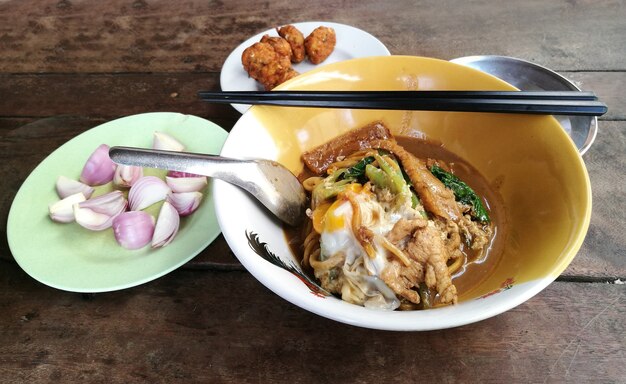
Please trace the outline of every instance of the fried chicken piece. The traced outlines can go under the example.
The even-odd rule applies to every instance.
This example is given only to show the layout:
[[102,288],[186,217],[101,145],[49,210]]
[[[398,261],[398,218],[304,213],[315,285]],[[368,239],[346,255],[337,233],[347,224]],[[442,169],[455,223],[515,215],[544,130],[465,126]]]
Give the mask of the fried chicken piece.
[[291,62],[292,60],[293,53],[291,46],[288,41],[281,37],[271,37],[267,34],[262,37],[261,42],[270,44],[277,53],[282,56],[287,56]]
[[291,25],[287,25],[280,28],[275,29],[279,35],[288,42],[291,48],[293,54],[290,60],[294,63],[299,63],[303,61],[305,57],[304,37],[302,33],[295,26]]
[[242,56],[242,63],[244,68],[250,77],[260,82],[266,90],[270,90],[288,79],[297,75],[291,66],[289,57],[278,54],[273,46],[266,42],[257,42],[243,51]]
[[311,34],[305,39],[304,44],[306,53],[313,64],[318,64],[324,61],[333,51],[336,43],[336,37],[334,29],[329,27],[320,26],[311,32]]

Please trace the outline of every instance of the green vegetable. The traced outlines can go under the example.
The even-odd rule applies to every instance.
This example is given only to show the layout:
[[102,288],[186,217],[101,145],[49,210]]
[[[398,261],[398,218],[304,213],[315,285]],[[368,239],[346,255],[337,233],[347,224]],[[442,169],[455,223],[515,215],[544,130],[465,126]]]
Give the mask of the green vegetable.
[[[411,191],[411,204],[412,208],[416,208],[419,203],[420,205],[420,201],[419,198],[416,193],[412,190]],[[425,212],[422,212],[424,217],[426,217]]]
[[[392,193],[397,196],[396,203],[401,204],[409,199],[413,208],[414,208],[420,203],[417,195],[410,189],[411,183],[406,175],[397,162],[391,155],[384,151],[381,151],[373,156],[368,156],[363,158],[351,167],[338,169],[329,176],[312,191],[312,200],[318,204],[326,200],[336,196],[347,188],[351,183],[358,183],[362,185],[369,181],[378,188],[383,189],[387,189]],[[375,161],[379,167],[372,165]]]
[[370,164],[376,160],[373,156],[369,156],[362,159],[353,166],[347,169],[343,174],[343,178],[350,179],[356,179],[360,184],[364,184],[366,181],[364,178],[366,165]]
[[312,195],[313,205],[316,206],[326,200],[333,197],[337,196],[341,192],[346,189],[348,185],[352,183],[355,180],[347,179],[341,179],[342,176],[346,169],[339,169],[330,175],[312,191]]
[[456,176],[450,173],[445,171],[440,167],[436,165],[433,165],[430,170],[432,174],[438,178],[445,186],[453,191],[456,201],[460,202],[463,204],[470,205],[471,209],[470,213],[472,217],[481,222],[486,223],[490,221],[488,214],[479,196],[465,183]]
[[[405,171],[404,168],[400,168],[404,179],[406,183],[409,187],[411,192],[411,196],[412,208],[416,208],[418,205],[422,205],[418,195],[416,193],[413,188],[413,184],[408,175]],[[426,211],[421,211],[423,217],[426,218],[427,216],[425,212]]]
[[423,310],[424,309],[428,309],[432,307],[430,297],[430,293],[428,288],[425,283],[420,283],[418,287],[418,291],[421,301]]
[[327,185],[321,184],[313,190],[313,198],[315,202],[316,200],[316,205],[328,199],[336,197],[339,193],[344,191],[353,182],[349,180],[343,180],[338,182],[329,184]]
[[389,176],[385,172],[378,168],[370,164],[365,167],[365,173],[366,177],[370,180],[372,184],[381,189],[388,188],[386,189],[391,189],[392,183]]
[[391,182],[390,189],[392,193],[397,194],[406,194],[408,191],[408,186],[397,163],[389,157],[385,156],[375,155],[376,159],[381,169],[388,175]]

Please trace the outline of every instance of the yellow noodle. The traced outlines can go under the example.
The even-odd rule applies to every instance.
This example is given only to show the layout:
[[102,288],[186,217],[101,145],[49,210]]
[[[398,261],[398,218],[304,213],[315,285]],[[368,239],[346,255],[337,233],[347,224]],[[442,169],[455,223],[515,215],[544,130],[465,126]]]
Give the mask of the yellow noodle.
[[452,264],[448,266],[448,270],[450,275],[451,276],[459,270],[464,263],[465,257],[463,256],[456,258]]
[[348,156],[341,160],[339,160],[331,164],[328,168],[327,173],[330,174],[338,169],[343,168],[348,168],[353,166],[365,157],[372,155],[375,152],[371,150],[360,150]]
[[387,239],[385,237],[381,236],[377,236],[377,240],[381,242],[384,248],[391,252],[394,255],[406,266],[410,266],[410,259],[406,256],[404,252],[397,247]]
[[313,191],[323,180],[323,177],[314,176],[306,179],[302,182],[302,184],[305,190],[309,192]]
[[370,259],[375,259],[376,257],[376,252],[371,243],[366,243],[364,244],[363,245],[364,249]]
[[318,233],[314,230],[312,220],[308,220],[305,226],[303,233],[304,240],[303,243],[304,249],[301,264],[306,267],[310,266],[310,259],[316,252],[319,253],[320,249],[320,237]]
[[316,252],[320,251],[319,236],[316,232],[312,231],[307,238],[309,240],[307,245],[305,246],[303,256],[302,263],[305,267],[310,265],[310,260],[311,256]]
[[319,254],[316,255],[316,257],[311,257],[309,261],[311,265],[314,269],[317,274],[323,274],[334,268],[339,265],[342,265],[345,261],[345,255],[341,252],[340,252],[323,261],[319,260]]
[[321,254],[321,250],[319,247],[309,255],[309,259],[308,260],[310,266],[310,260],[319,260]]
[[305,248],[309,247],[311,243],[314,243],[319,240],[319,235],[316,231],[312,230],[309,230],[309,232],[306,236],[304,240],[304,246]]
[[353,215],[351,224],[353,233],[356,238],[363,247],[369,257],[373,260],[376,256],[376,253],[373,247],[369,241],[365,241],[362,237],[360,232],[361,224],[361,212],[359,204],[355,199],[355,194],[351,192],[347,192],[345,195],[347,199],[350,203],[353,209]]

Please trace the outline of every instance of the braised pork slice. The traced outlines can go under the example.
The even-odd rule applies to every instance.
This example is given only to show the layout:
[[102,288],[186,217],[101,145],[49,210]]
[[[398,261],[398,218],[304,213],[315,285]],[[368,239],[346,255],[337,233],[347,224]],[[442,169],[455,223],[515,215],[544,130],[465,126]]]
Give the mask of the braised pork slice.
[[318,175],[324,173],[328,167],[340,157],[349,155],[360,150],[365,149],[372,148],[371,143],[375,141],[390,139],[392,136],[390,131],[381,121],[376,121],[358,129],[353,130],[307,152],[302,155],[302,159],[307,168]]

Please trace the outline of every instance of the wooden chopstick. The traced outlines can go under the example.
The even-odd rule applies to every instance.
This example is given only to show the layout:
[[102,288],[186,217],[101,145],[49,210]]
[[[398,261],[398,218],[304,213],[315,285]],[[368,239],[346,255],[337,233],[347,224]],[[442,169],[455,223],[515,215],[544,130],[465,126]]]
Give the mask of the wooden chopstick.
[[252,92],[245,91],[221,92],[202,91],[197,94],[204,101],[218,103],[234,103],[260,105],[362,109],[411,110],[481,112],[539,114],[556,114],[600,116],[607,112],[607,106],[598,100],[595,94],[591,92],[567,91],[399,91],[286,91]]

